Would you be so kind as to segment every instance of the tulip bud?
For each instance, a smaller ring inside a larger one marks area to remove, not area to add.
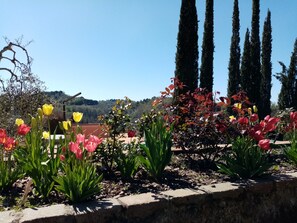
[[[36,118],[32,117],[31,120],[31,125],[32,129],[36,129],[37,127],[37,123]]]
[[[38,115],[40,118],[41,119],[43,115],[43,112],[41,108],[38,108],[37,113],[38,111]]]

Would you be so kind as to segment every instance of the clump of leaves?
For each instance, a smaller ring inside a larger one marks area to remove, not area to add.
[[[133,178],[137,171],[139,166],[139,153],[138,149],[140,144],[134,141],[123,145],[123,150],[118,150],[117,153],[115,160],[117,167],[121,173],[121,176],[125,179],[129,179]]]
[[[165,122],[163,117],[158,117],[156,121],[152,122],[150,126],[147,127],[144,131],[145,140],[145,144],[141,144],[140,147],[143,151],[144,155],[139,157],[141,163],[145,169],[150,175],[152,177],[156,180],[160,179],[163,173],[166,166],[170,163],[172,155],[171,146],[172,148],[172,138],[171,140],[173,127],[172,125],[168,127]]]
[[[57,183],[56,190],[64,194],[68,199],[74,203],[84,201],[96,194],[99,194],[101,190],[100,183],[102,180],[102,175],[98,176],[96,172],[96,167],[92,164],[88,162],[83,162],[80,160],[76,160],[71,163],[65,163],[62,169],[64,174],[53,178]]]
[[[247,136],[243,136],[237,138],[233,141],[231,151],[221,159],[225,162],[223,162],[216,164],[221,172],[235,178],[245,178],[243,179],[253,178],[261,175],[270,168],[272,164],[269,160],[267,152],[256,145],[253,139]]]

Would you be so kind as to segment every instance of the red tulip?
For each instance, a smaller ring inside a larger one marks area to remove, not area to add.
[[[270,148],[270,140],[268,139],[262,139],[264,140],[260,140],[258,144],[259,147],[264,150],[269,150]]]
[[[249,121],[248,118],[244,117],[240,117],[238,120],[238,123],[242,125],[248,125]]]
[[[6,143],[5,142],[7,137],[6,130],[4,129],[0,129],[0,144]]]
[[[6,151],[10,151],[15,147],[16,143],[15,139],[10,137],[7,137],[5,142],[4,144],[4,148]]]
[[[30,131],[31,127],[26,125],[27,124],[21,124],[18,128],[17,133],[20,135],[25,135]]]
[[[128,137],[130,138],[135,137],[136,133],[136,131],[130,130],[128,132]]]
[[[259,118],[257,114],[255,113],[250,116],[250,120],[251,122],[255,122],[258,121]]]
[[[256,140],[257,141],[263,140],[264,138],[264,137],[263,133],[259,130],[255,131],[254,129],[250,131],[250,136]]]
[[[290,112],[290,120],[293,122],[297,123],[297,112]]]

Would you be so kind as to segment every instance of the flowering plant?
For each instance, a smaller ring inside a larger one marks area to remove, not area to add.
[[[23,170],[28,177],[32,178],[32,181],[37,194],[44,198],[48,197],[54,186],[54,182],[53,177],[56,176],[60,167],[60,162],[59,155],[61,152],[61,144],[56,144],[55,136],[53,140],[49,140],[49,132],[44,131],[43,126],[43,120],[49,118],[53,111],[53,105],[46,104],[39,108],[36,115],[31,117],[31,122],[30,126],[23,124],[18,120],[15,122],[20,124],[18,128],[18,135],[25,135],[25,140],[19,144],[19,149],[15,153],[15,157],[18,163],[22,166]],[[48,124],[49,127],[49,121]]]
[[[13,153],[17,143],[15,139],[11,137],[8,136],[6,130],[4,129],[0,129],[0,149],[1,147],[0,154],[0,192],[12,186],[12,185],[22,174],[21,170],[17,163],[12,160]]]
[[[297,165],[297,134],[296,130],[297,120],[297,112],[290,112],[290,121],[286,128],[287,133],[290,133],[290,139],[291,143],[289,147],[285,149],[284,148],[284,153],[287,158],[296,165]]]
[[[279,118],[267,116],[263,120],[259,121],[258,114],[251,111],[257,112],[255,105],[253,108],[247,107],[243,107],[241,103],[234,105],[235,109],[239,115],[237,119],[233,116],[230,117],[230,121],[235,127],[239,131],[240,135],[236,138],[231,140],[232,148],[231,146],[231,151],[223,156],[222,161],[217,164],[220,171],[232,177],[243,178],[250,178],[258,176],[262,174],[269,169],[272,165],[268,158],[269,152],[271,151],[270,140],[266,138],[269,132],[276,130]]]
[[[102,179],[102,175],[99,176],[96,171],[96,166],[91,162],[94,151],[97,149],[98,145],[102,143],[103,139],[99,139],[97,136],[91,135],[87,138],[84,134],[77,133],[74,140],[68,143],[68,148],[64,148],[62,153],[59,158],[62,160],[62,174],[59,175],[53,178],[57,184],[55,188],[58,191],[64,194],[70,201],[74,202],[78,202],[83,201],[100,192],[101,188],[99,183],[100,183]]]

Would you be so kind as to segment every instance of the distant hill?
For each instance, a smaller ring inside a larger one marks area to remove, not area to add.
[[[117,99],[103,100],[98,101],[90,99],[86,99],[83,97],[79,96],[65,103],[66,113],[66,118],[70,118],[73,112],[77,111],[78,112],[82,112],[84,115],[82,122],[85,123],[97,123],[98,117],[99,115],[103,115],[108,113],[112,108],[116,102]],[[48,101],[53,104],[56,109],[56,114],[59,118],[63,118],[62,112],[63,102],[73,96],[71,96],[66,94],[62,91],[50,91],[44,93],[48,97]],[[139,101],[132,101],[132,106],[130,114],[132,120],[139,118],[145,112],[149,112],[152,108],[152,103],[155,98],[155,97],[150,99],[146,99]]]

